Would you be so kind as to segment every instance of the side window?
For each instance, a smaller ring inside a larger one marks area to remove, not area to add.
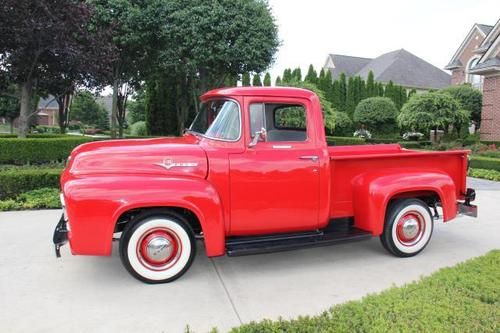
[[[261,130],[262,128],[266,128],[265,124],[264,105],[262,103],[259,103],[255,104],[251,104],[249,108],[250,118],[250,133],[252,138],[253,138],[256,132]]]

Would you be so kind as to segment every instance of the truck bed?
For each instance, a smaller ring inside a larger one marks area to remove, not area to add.
[[[399,144],[379,144],[375,145],[341,146],[328,147],[331,164],[331,205],[330,218],[353,216],[353,184],[359,177],[369,173],[382,171],[387,174],[403,170],[409,174],[413,171],[418,172],[426,171],[450,175],[455,185],[457,198],[462,198],[466,190],[466,184],[467,156],[469,152],[465,150],[443,151],[422,151],[403,149]]]

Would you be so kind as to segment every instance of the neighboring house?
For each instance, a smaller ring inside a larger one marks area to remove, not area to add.
[[[50,95],[46,98],[41,98],[38,104],[37,112],[36,116],[37,116],[36,122],[38,125],[53,126],[58,126],[58,104],[54,97],[55,96]]]
[[[483,106],[481,116],[481,125],[480,132],[481,140],[488,141],[500,141],[500,20],[493,26],[478,24],[474,25],[445,68],[452,72],[452,84],[458,84],[469,83],[474,87],[481,90],[483,94]]]
[[[374,73],[374,80],[386,84],[391,81],[408,89],[413,89],[425,91],[432,89],[440,89],[449,86],[451,81],[451,76],[438,68],[404,49],[400,49],[379,56],[373,59],[334,54],[328,55],[324,68],[331,71],[333,79],[337,79],[343,72],[347,77],[356,76],[360,76],[366,80],[370,71]]]

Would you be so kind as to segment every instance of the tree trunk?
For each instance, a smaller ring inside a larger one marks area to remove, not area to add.
[[[21,92],[20,105],[19,128],[18,129],[18,137],[22,138],[26,138],[29,130],[29,118],[32,111],[33,91],[33,79],[29,79],[21,84],[20,88]]]
[[[10,119],[9,123],[10,127],[10,134],[14,134],[14,119]]]
[[[117,79],[114,79],[113,84],[112,106],[111,117],[111,137],[116,139],[117,135],[117,108],[119,83]]]

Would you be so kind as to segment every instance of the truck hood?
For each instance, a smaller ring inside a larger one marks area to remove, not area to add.
[[[208,170],[207,157],[204,151],[198,144],[199,140],[190,134],[182,137],[176,138],[137,139],[123,140],[112,140],[87,143],[79,146],[73,150],[67,170],[71,174],[77,176],[93,174],[144,174],[174,176],[187,176],[205,178]]]

